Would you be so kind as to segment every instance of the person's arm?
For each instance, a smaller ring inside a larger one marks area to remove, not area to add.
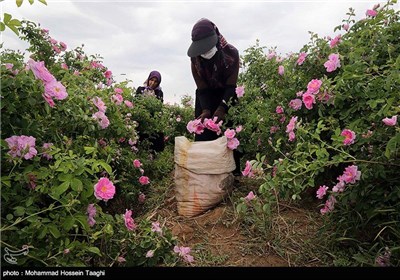
[[[223,97],[222,101],[213,114],[212,118],[217,117],[217,122],[225,119],[225,116],[229,109],[229,106],[234,106],[237,100],[236,91],[238,77],[239,71],[239,55],[236,49],[231,50],[234,51],[235,59],[233,65],[225,70],[228,71],[224,90]]]
[[[157,97],[163,104],[163,92],[161,89],[157,91]]]
[[[200,102],[200,104],[202,111],[206,110],[210,111],[211,106],[207,94],[209,89],[207,84],[205,80],[199,75],[197,71],[194,63],[192,59],[191,65],[191,69],[193,77],[197,87],[196,91],[196,95],[198,99]]]
[[[225,90],[224,91],[223,100],[220,105],[220,106],[224,107],[226,113],[229,108],[227,104],[234,105],[236,100],[237,100],[236,91],[237,84],[239,72],[239,55],[237,51],[235,53],[235,62],[230,68],[230,72],[228,77],[227,77]]]
[[[136,95],[140,95],[144,93],[143,92],[144,87],[138,87],[136,91]]]

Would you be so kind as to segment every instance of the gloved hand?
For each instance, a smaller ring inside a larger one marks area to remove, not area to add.
[[[226,112],[224,107],[220,106],[218,106],[218,107],[214,113],[213,117],[211,118],[214,119],[214,117],[217,117],[217,119],[216,123],[220,122],[220,121],[225,119]]]
[[[209,118],[207,119],[211,118],[211,114],[210,110],[206,109],[204,109],[201,114],[197,119],[201,119],[202,123],[203,122],[205,118]]]

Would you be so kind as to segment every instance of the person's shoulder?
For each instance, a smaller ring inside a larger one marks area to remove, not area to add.
[[[234,54],[238,56],[239,56],[239,52],[237,48],[232,45],[228,43],[225,48],[226,50],[227,51],[232,54]]]

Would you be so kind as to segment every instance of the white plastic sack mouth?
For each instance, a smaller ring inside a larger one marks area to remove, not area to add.
[[[215,140],[207,141],[192,142],[183,136],[175,137],[175,149],[174,153],[175,169],[175,188],[178,211],[179,215],[190,217],[200,214],[220,203],[225,196],[232,190],[234,178],[231,172],[235,169],[235,164],[233,155],[233,151],[227,148],[227,138],[223,136]]]

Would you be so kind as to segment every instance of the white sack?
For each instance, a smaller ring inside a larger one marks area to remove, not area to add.
[[[224,136],[212,141],[191,142],[184,136],[175,137],[175,152],[174,156],[175,164],[175,195],[177,202],[177,206],[179,215],[190,217],[200,214],[220,203],[225,196],[232,190],[234,178],[231,172],[235,169],[235,164],[233,156],[233,151],[227,148],[227,138]]]

